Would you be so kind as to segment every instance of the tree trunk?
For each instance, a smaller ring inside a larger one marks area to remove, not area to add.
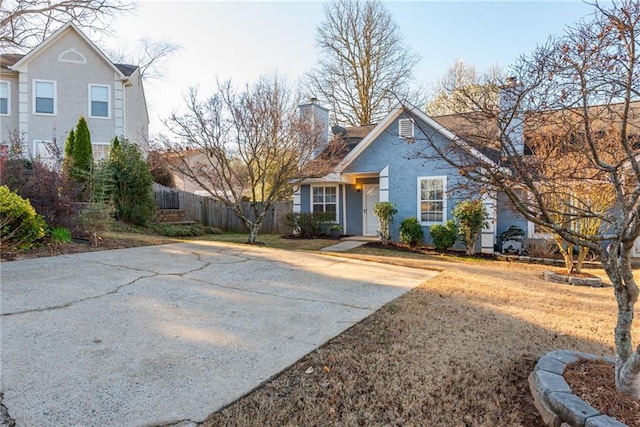
[[[255,244],[258,234],[261,228],[262,223],[271,205],[268,204],[260,209],[256,203],[252,204],[252,208],[255,218],[255,219],[252,223],[248,218],[244,217],[243,220],[249,232],[247,243],[251,244]]]
[[[555,241],[559,251],[563,257],[565,264],[566,273],[571,274],[573,270],[573,245],[564,241],[558,234],[554,234],[554,241]],[[568,245],[565,250],[565,244]]]
[[[258,235],[259,229],[260,231],[261,223],[256,222],[252,224],[251,225],[249,229],[249,234],[248,238],[247,243],[252,244],[254,244]]]
[[[585,259],[589,251],[589,248],[587,247],[580,246],[578,251],[578,255],[577,260],[575,267],[575,272],[577,273],[581,273],[582,271],[582,267]]]
[[[634,314],[634,306],[638,298],[639,289],[633,277],[631,266],[631,246],[623,248],[623,244],[619,244],[619,250],[615,250],[603,255],[602,263],[613,285],[618,307],[618,318],[615,330],[616,369],[615,376],[616,386],[620,392],[640,399],[640,345],[634,350],[632,346],[632,329]]]
[[[623,393],[632,396],[637,399],[640,399],[640,345],[636,349],[627,360],[623,362],[620,357],[616,357],[616,366],[615,373],[616,387]],[[616,342],[617,340],[617,334],[618,328],[616,328]]]

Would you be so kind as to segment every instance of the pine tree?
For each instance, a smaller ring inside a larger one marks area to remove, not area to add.
[[[67,173],[71,174],[71,169],[73,166],[73,156],[75,141],[75,130],[71,129],[69,133],[65,142],[64,153],[63,166],[63,170]]]
[[[92,147],[89,129],[86,121],[84,117],[80,117],[76,128],[75,137],[73,144],[73,175],[79,182],[84,182],[91,172],[93,164]]]

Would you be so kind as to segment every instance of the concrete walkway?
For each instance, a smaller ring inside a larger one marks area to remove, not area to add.
[[[378,237],[364,236],[352,236],[348,237],[343,237],[340,242],[321,249],[321,251],[330,252],[344,252],[349,250],[355,248],[362,246],[369,242],[373,241],[377,241],[380,239]]]
[[[342,242],[323,248],[319,250],[329,252],[343,252],[363,245],[367,243],[366,241],[341,241]]]
[[[187,243],[71,255],[1,263],[0,352],[2,407],[16,426],[148,426],[177,423],[186,425],[203,420],[211,413],[236,400],[322,344],[412,288],[438,273],[307,253],[284,251],[260,247],[207,242]]]

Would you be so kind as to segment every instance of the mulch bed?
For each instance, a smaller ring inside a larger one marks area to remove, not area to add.
[[[617,391],[614,378],[614,365],[602,360],[591,361],[583,359],[568,365],[564,372],[564,377],[573,393],[596,409],[601,413],[616,419],[630,427],[640,427],[640,401]]]
[[[385,246],[379,241],[373,241],[365,244],[365,247],[384,249],[405,252],[417,253],[422,254],[436,256],[448,255],[464,259],[495,259],[492,254],[475,253],[474,255],[467,255],[464,251],[456,250],[448,250],[443,252],[437,251],[427,246],[422,246],[420,245],[413,247],[404,244],[393,242],[388,242]]]

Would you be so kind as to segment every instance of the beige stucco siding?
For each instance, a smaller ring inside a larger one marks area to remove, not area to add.
[[[59,148],[63,149],[68,132],[76,126],[81,115],[87,120],[93,144],[108,144],[116,136],[124,136],[146,147],[148,139],[148,118],[142,80],[136,67],[115,65],[71,23],[67,23],[41,44],[25,55],[3,55],[4,64],[14,64],[0,70],[0,80],[10,81],[10,115],[0,116],[0,142],[5,142],[17,131],[24,143],[25,154],[36,154],[36,141],[57,141]],[[36,81],[49,82],[47,89],[54,87],[54,113],[36,113],[35,108]],[[92,87],[94,91],[97,111],[104,111],[104,102],[107,101],[107,115],[92,116],[91,105]],[[131,70],[135,70],[131,76],[126,76]]]
[[[76,126],[80,116],[85,116],[91,133],[92,141],[99,142],[107,142],[114,138],[117,118],[114,107],[114,93],[121,80],[120,74],[74,31],[68,30],[56,41],[28,62],[27,69],[28,83],[22,88],[28,90],[27,99],[28,129],[24,132],[30,149],[33,149],[33,140],[52,140],[55,136],[59,146],[63,147],[68,131]],[[56,90],[55,115],[34,114],[34,80],[55,81]],[[109,118],[91,118],[89,108],[89,84],[105,85],[109,87]],[[64,62],[65,58],[76,59],[80,62]]]
[[[124,91],[125,117],[125,135],[128,140],[138,143],[144,149],[148,149],[148,138],[149,120],[147,110],[142,81],[138,69],[129,77],[129,84],[125,85]]]
[[[8,144],[13,133],[13,131],[18,129],[18,78],[17,74],[9,73],[2,73],[0,76],[0,81],[5,81],[9,83],[9,115],[0,115],[0,144]]]

